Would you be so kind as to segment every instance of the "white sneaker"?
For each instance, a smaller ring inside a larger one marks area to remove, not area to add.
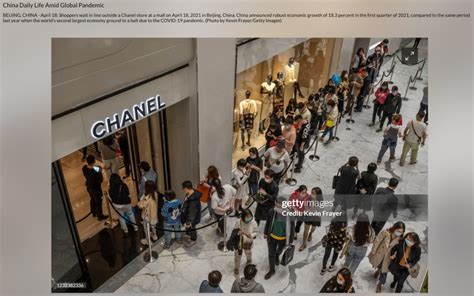
[[[142,243],[140,244],[147,245],[148,245],[148,241],[145,237],[143,240],[142,238],[140,242]]]
[[[152,240],[154,241],[158,240],[158,236],[156,234],[152,234],[151,237]]]

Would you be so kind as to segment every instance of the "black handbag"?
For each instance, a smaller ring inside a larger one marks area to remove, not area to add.
[[[332,189],[336,189],[338,181],[339,181],[340,177],[340,173],[342,166],[338,171],[336,175],[334,177],[333,175],[332,185]]]
[[[340,178],[340,176],[339,175],[335,175],[334,177],[333,175],[332,185],[332,189],[336,189],[337,184]]]
[[[294,255],[295,247],[294,245],[290,245],[286,246],[285,250],[284,250],[281,262],[282,265],[285,266],[289,264],[293,259]]]

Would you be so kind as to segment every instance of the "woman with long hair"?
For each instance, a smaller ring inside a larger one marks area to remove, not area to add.
[[[294,211],[303,215],[308,202],[310,200],[310,196],[307,191],[308,191],[306,186],[305,185],[301,185],[290,195],[289,200],[289,202],[292,203],[292,207]],[[295,230],[295,236],[300,232],[301,226],[306,219],[308,217],[302,216],[298,216],[296,220],[297,220]],[[299,250],[301,251],[305,249],[306,247],[306,243],[302,244]],[[298,201],[297,203],[295,202]]]
[[[361,262],[365,257],[367,252],[368,246],[373,241],[374,237],[374,232],[370,225],[369,218],[366,213],[361,213],[358,217],[357,223],[353,226],[352,230],[349,234],[349,242],[347,254],[344,266],[350,270],[353,275]]]
[[[219,220],[218,227],[216,231],[218,235],[223,236],[224,232],[224,220],[223,216],[229,212],[232,208],[232,203],[233,199],[236,194],[236,189],[232,186],[228,184],[222,185],[220,179],[214,179],[212,185],[215,189],[213,194],[211,196],[211,206],[214,214],[217,220]]]
[[[400,293],[407,278],[412,272],[415,268],[421,257],[420,239],[417,233],[413,232],[405,234],[404,239],[400,240],[398,244],[391,249],[390,254],[391,264],[390,262],[389,269],[394,277],[394,281],[390,284],[390,288],[395,288],[395,293]]]
[[[326,236],[326,241],[327,241],[323,258],[322,267],[320,274],[323,275],[328,271],[331,272],[336,269],[335,264],[337,260],[339,253],[343,248],[347,237],[346,233],[347,227],[347,216],[345,212],[341,216],[333,218],[329,227],[329,230]],[[332,250],[333,254],[330,265],[327,269],[327,264],[330,256]]]
[[[389,269],[389,265],[391,261],[390,256],[390,251],[394,246],[398,244],[403,237],[406,228],[404,223],[399,221],[394,224],[389,228],[380,232],[376,237],[373,243],[371,251],[368,256],[370,262],[374,268],[378,268],[374,274],[374,278],[378,278],[378,282],[376,290],[376,293],[380,293],[384,284],[386,283],[387,276]]]
[[[215,188],[213,187],[213,183],[215,179],[221,179],[218,169],[214,165],[210,165],[207,170],[207,174],[205,176],[201,181],[200,184],[208,188],[209,188],[209,197],[207,201],[207,206],[209,215],[206,220],[205,222],[209,222],[213,220],[215,218],[211,205],[211,197],[214,192]]]
[[[338,271],[336,275],[330,278],[325,284],[320,291],[320,293],[355,293],[353,286],[352,275],[350,270],[346,268],[343,268]]]
[[[158,207],[156,195],[156,186],[154,182],[150,180],[145,182],[145,195],[137,204],[140,209],[142,209],[142,217],[143,221],[147,221],[150,229],[151,239],[152,241],[156,241],[158,238],[156,230],[156,225],[158,222]],[[147,245],[149,241],[145,238],[141,240],[141,244]],[[147,223],[145,223],[144,226],[145,236],[148,229],[146,227]]]
[[[120,224],[125,236],[128,235],[128,227],[126,222],[123,217],[127,216],[127,219],[132,223],[134,231],[138,231],[138,227],[135,225],[136,223],[135,217],[132,208],[129,190],[128,187],[122,180],[118,174],[113,173],[110,178],[109,185],[109,195],[112,201],[114,208],[120,213],[119,218]]]

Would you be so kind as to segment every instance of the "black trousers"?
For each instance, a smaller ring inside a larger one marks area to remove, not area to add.
[[[331,262],[331,266],[334,266],[339,254],[340,253],[336,250],[337,249],[330,246],[328,246],[325,248],[325,252],[323,258],[323,269],[326,269],[328,260],[330,256],[331,250],[333,250],[333,254]]]
[[[423,119],[424,123],[427,123],[428,121],[428,105],[426,105],[422,103],[420,103],[420,107],[419,112],[424,112],[425,114],[425,115]]]
[[[298,95],[303,96],[301,91],[300,86],[298,82],[294,82],[293,87],[294,87],[293,92],[293,98],[297,98],[297,94],[300,94]]]
[[[302,168],[303,163],[305,158],[304,147],[302,148],[304,149],[300,149],[300,144],[298,144],[294,146],[296,146],[296,150],[298,161],[296,165],[295,164],[295,168]]]
[[[355,109],[358,111],[362,111],[363,107],[363,103],[364,103],[365,96],[363,96],[359,95],[357,98],[356,105]]]
[[[186,229],[186,234],[189,235],[192,241],[196,241],[197,239],[197,231],[195,230],[196,224],[191,224],[191,227]],[[194,230],[189,230],[192,229]]]
[[[276,262],[280,255],[283,251],[286,244],[286,240],[277,240],[273,238],[270,236],[268,236],[267,240],[270,271],[275,271]]]
[[[380,122],[380,129],[382,129],[384,124],[387,119],[388,119],[388,121],[387,125],[391,123],[392,119],[393,113],[388,113],[384,111],[382,117],[381,121]]]
[[[377,116],[380,118],[382,115],[382,106],[384,106],[376,101],[374,104],[374,106],[372,118],[372,124],[375,124],[376,115]]]
[[[396,284],[395,293],[400,293],[402,290],[404,283],[406,280],[409,274],[409,273],[408,269],[404,268],[400,268],[393,274],[394,276],[394,281]]]
[[[223,215],[219,215],[215,213],[214,214],[215,217],[218,221],[219,219],[218,224],[218,228],[223,235],[224,232],[224,220]]]
[[[94,217],[99,217],[103,216],[102,205],[102,191],[101,189],[89,188],[88,186],[87,190],[90,196],[90,209]]]
[[[131,172],[130,167],[130,158],[129,151],[122,151],[123,155],[123,162],[126,172],[126,176],[129,176]]]
[[[386,221],[372,221],[371,223],[371,227],[372,227],[375,233],[375,235],[378,235],[383,228],[386,223]]]

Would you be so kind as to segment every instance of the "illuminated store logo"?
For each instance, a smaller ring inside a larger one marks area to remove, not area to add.
[[[98,121],[93,124],[91,128],[91,134],[95,139],[99,139],[113,132],[131,124],[147,116],[164,108],[166,105],[161,99],[159,95],[156,95],[139,104],[134,105],[131,109],[124,109],[121,114],[117,113],[113,114],[113,116],[105,118],[104,120]]]

